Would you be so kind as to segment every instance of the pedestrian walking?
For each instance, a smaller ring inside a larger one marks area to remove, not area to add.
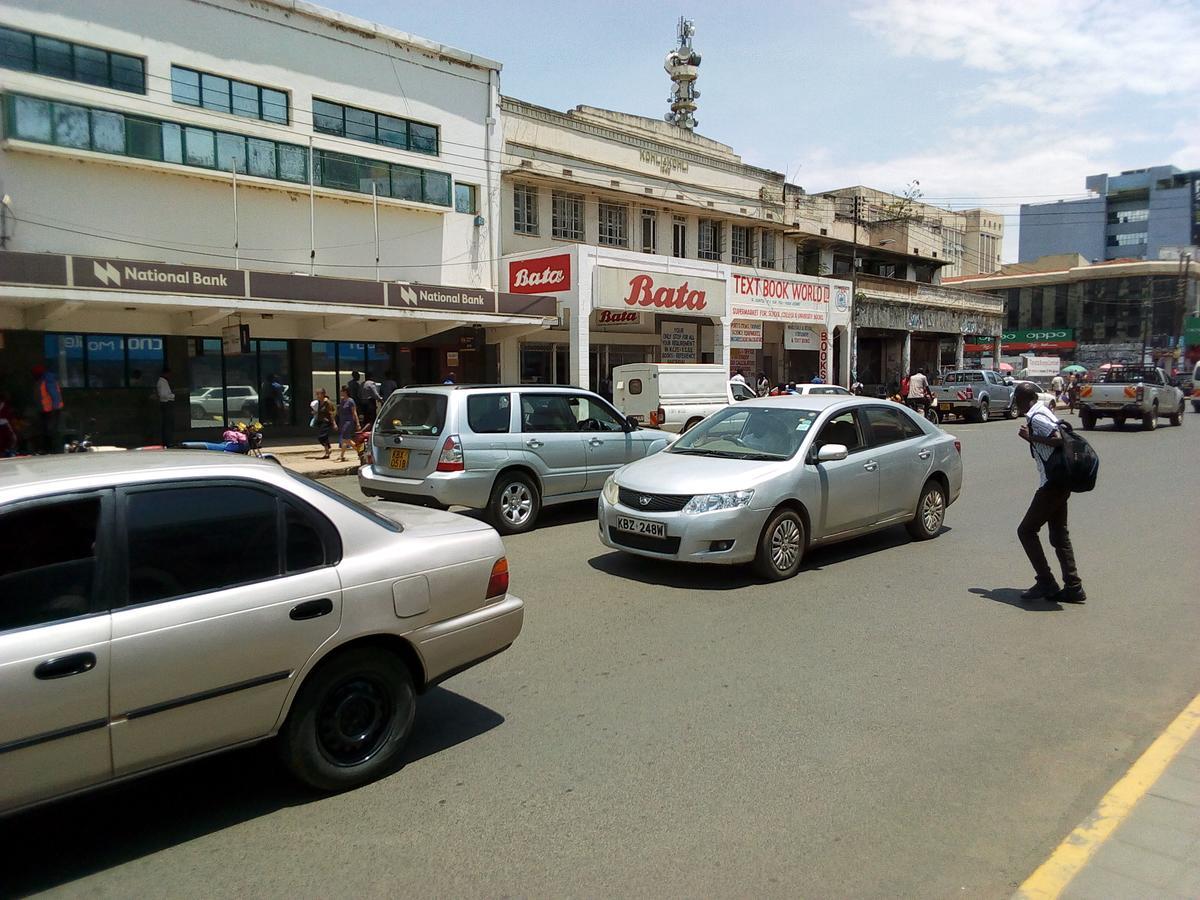
[[[173,443],[175,394],[169,383],[169,377],[172,373],[170,367],[164,367],[161,372],[156,382],[155,392],[159,408],[160,440],[161,446],[168,447]]]
[[[349,390],[350,398],[355,401],[356,406],[361,403],[362,395],[361,375],[359,371],[353,370],[350,380],[345,387]]]
[[[383,400],[387,400],[390,396],[398,387],[394,372],[391,370],[387,370],[384,375],[384,379],[380,387],[380,392]]]
[[[351,395],[350,384],[342,386],[338,411],[339,447],[340,453],[339,462],[345,462],[345,453],[347,449],[354,449],[355,443],[355,435],[360,429],[359,418],[356,404]]]
[[[819,374],[815,374],[809,383],[816,385],[821,385],[825,384],[825,379]]]
[[[932,394],[930,388],[928,379],[923,368],[919,368],[907,378],[907,390],[901,390],[906,405],[923,416],[926,414]]]
[[[760,372],[757,379],[756,388],[756,392],[759,397],[764,397],[770,394],[771,388],[770,382],[765,372]]]
[[[1080,381],[1076,373],[1071,373],[1067,385],[1067,396],[1069,408],[1071,412],[1075,411],[1078,400],[1080,387]]]
[[[865,393],[865,388],[862,382],[861,382],[856,375],[852,379],[852,383],[850,389],[851,393],[856,396],[861,396]]]
[[[730,381],[732,383],[738,383],[743,385],[747,385],[747,382],[742,369],[738,368]]]
[[[1065,383],[1061,374],[1054,376],[1051,382],[1051,389],[1055,399],[1056,406],[1062,402],[1065,388]]]
[[[47,454],[58,454],[62,450],[59,439],[59,430],[61,415],[64,405],[61,389],[57,377],[43,365],[39,364],[32,367],[32,375],[34,382],[34,397],[39,416],[39,440],[41,452]]]
[[[379,405],[383,399],[379,384],[373,380],[369,372],[364,375],[360,391],[361,399],[358,404],[361,419],[364,427],[375,420]]]
[[[7,392],[0,391],[0,458],[10,457],[16,455],[18,440],[15,422],[16,415]]]
[[[450,370],[442,383],[446,385],[451,385],[456,384],[456,376],[454,371]]]
[[[1023,381],[1016,388],[1014,399],[1018,413],[1027,419],[1017,434],[1028,443],[1039,474],[1039,486],[1026,513],[1017,530],[1018,538],[1035,572],[1036,580],[1034,586],[1021,594],[1021,599],[1029,601],[1044,599],[1066,602],[1084,602],[1086,597],[1076,565],[1068,528],[1068,503],[1071,491],[1069,486],[1049,483],[1046,466],[1055,450],[1063,444],[1059,428],[1061,421],[1046,405],[1038,400],[1036,386]],[[1063,586],[1061,590],[1048,563],[1039,535],[1042,526],[1048,526],[1050,544],[1054,548],[1061,567]]]
[[[331,438],[338,416],[337,410],[324,388],[318,388],[315,395],[313,415],[313,422],[317,430],[318,441],[324,450],[324,455],[320,458],[329,459],[331,452]]]

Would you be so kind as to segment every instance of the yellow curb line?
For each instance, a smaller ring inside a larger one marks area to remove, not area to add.
[[[1022,900],[1046,900],[1058,897],[1094,854],[1131,812],[1134,806],[1152,787],[1185,744],[1200,728],[1200,694],[1189,704],[1100,801],[1093,813],[1071,832],[1049,857],[1020,887],[1013,896]]]

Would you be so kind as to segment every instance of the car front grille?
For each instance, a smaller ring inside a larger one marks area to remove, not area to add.
[[[675,554],[679,551],[680,537],[670,537],[662,538],[622,531],[610,526],[609,531],[610,540],[616,544],[630,548],[665,554]]]
[[[673,495],[644,493],[623,487],[619,487],[619,504],[631,509],[649,512],[677,512],[683,509],[692,498],[692,495]],[[648,502],[642,503],[642,498],[648,498]]]

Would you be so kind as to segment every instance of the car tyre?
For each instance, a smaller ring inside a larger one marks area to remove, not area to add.
[[[205,420],[210,419],[204,407],[198,404],[191,404],[190,413],[192,420]]]
[[[946,493],[941,484],[935,480],[930,480],[924,487],[919,498],[915,515],[906,527],[911,537],[915,540],[922,541],[932,539],[939,534],[944,523],[947,504]]]
[[[695,417],[687,421],[679,434],[683,434],[689,431],[703,420],[699,417]]]
[[[1009,420],[1015,419],[1017,415],[1015,404],[1015,396],[1005,411],[1005,418]]]
[[[980,423],[985,423],[989,421],[990,417],[990,406],[988,400],[983,400],[978,409],[976,415],[976,421]]]
[[[1185,405],[1183,401],[1181,401],[1177,410],[1169,418],[1170,424],[1173,426],[1182,426],[1185,409]]]
[[[1096,425],[1096,416],[1093,414],[1085,411],[1081,413],[1081,423],[1084,430],[1090,431],[1095,429]]]
[[[541,500],[537,487],[528,476],[520,472],[503,473],[495,483],[489,503],[489,517],[498,531],[503,534],[514,534],[526,532],[533,528],[540,512]]]
[[[355,788],[388,774],[398,767],[415,718],[416,695],[411,673],[402,659],[387,650],[366,647],[347,650],[319,665],[303,683],[278,738],[279,753],[287,769],[299,780],[318,790],[334,792]]]
[[[1159,408],[1157,402],[1153,402],[1151,411],[1147,416],[1143,417],[1142,424],[1142,430],[1147,431],[1152,431],[1156,430],[1158,424]]]
[[[771,581],[780,581],[793,577],[799,571],[805,548],[805,533],[803,520],[795,510],[786,508],[778,511],[771,516],[761,534],[754,566],[759,575]]]

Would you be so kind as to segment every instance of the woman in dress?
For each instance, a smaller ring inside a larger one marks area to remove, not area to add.
[[[313,421],[317,431],[318,440],[324,450],[324,455],[320,458],[329,459],[331,452],[331,437],[336,420],[338,416],[337,411],[324,388],[318,388],[315,397],[313,413]]]
[[[349,385],[344,385],[341,390],[341,398],[338,410],[339,442],[340,457],[338,462],[345,462],[345,454],[347,449],[354,449],[354,436],[360,429],[358,414],[356,405],[350,394]]]

